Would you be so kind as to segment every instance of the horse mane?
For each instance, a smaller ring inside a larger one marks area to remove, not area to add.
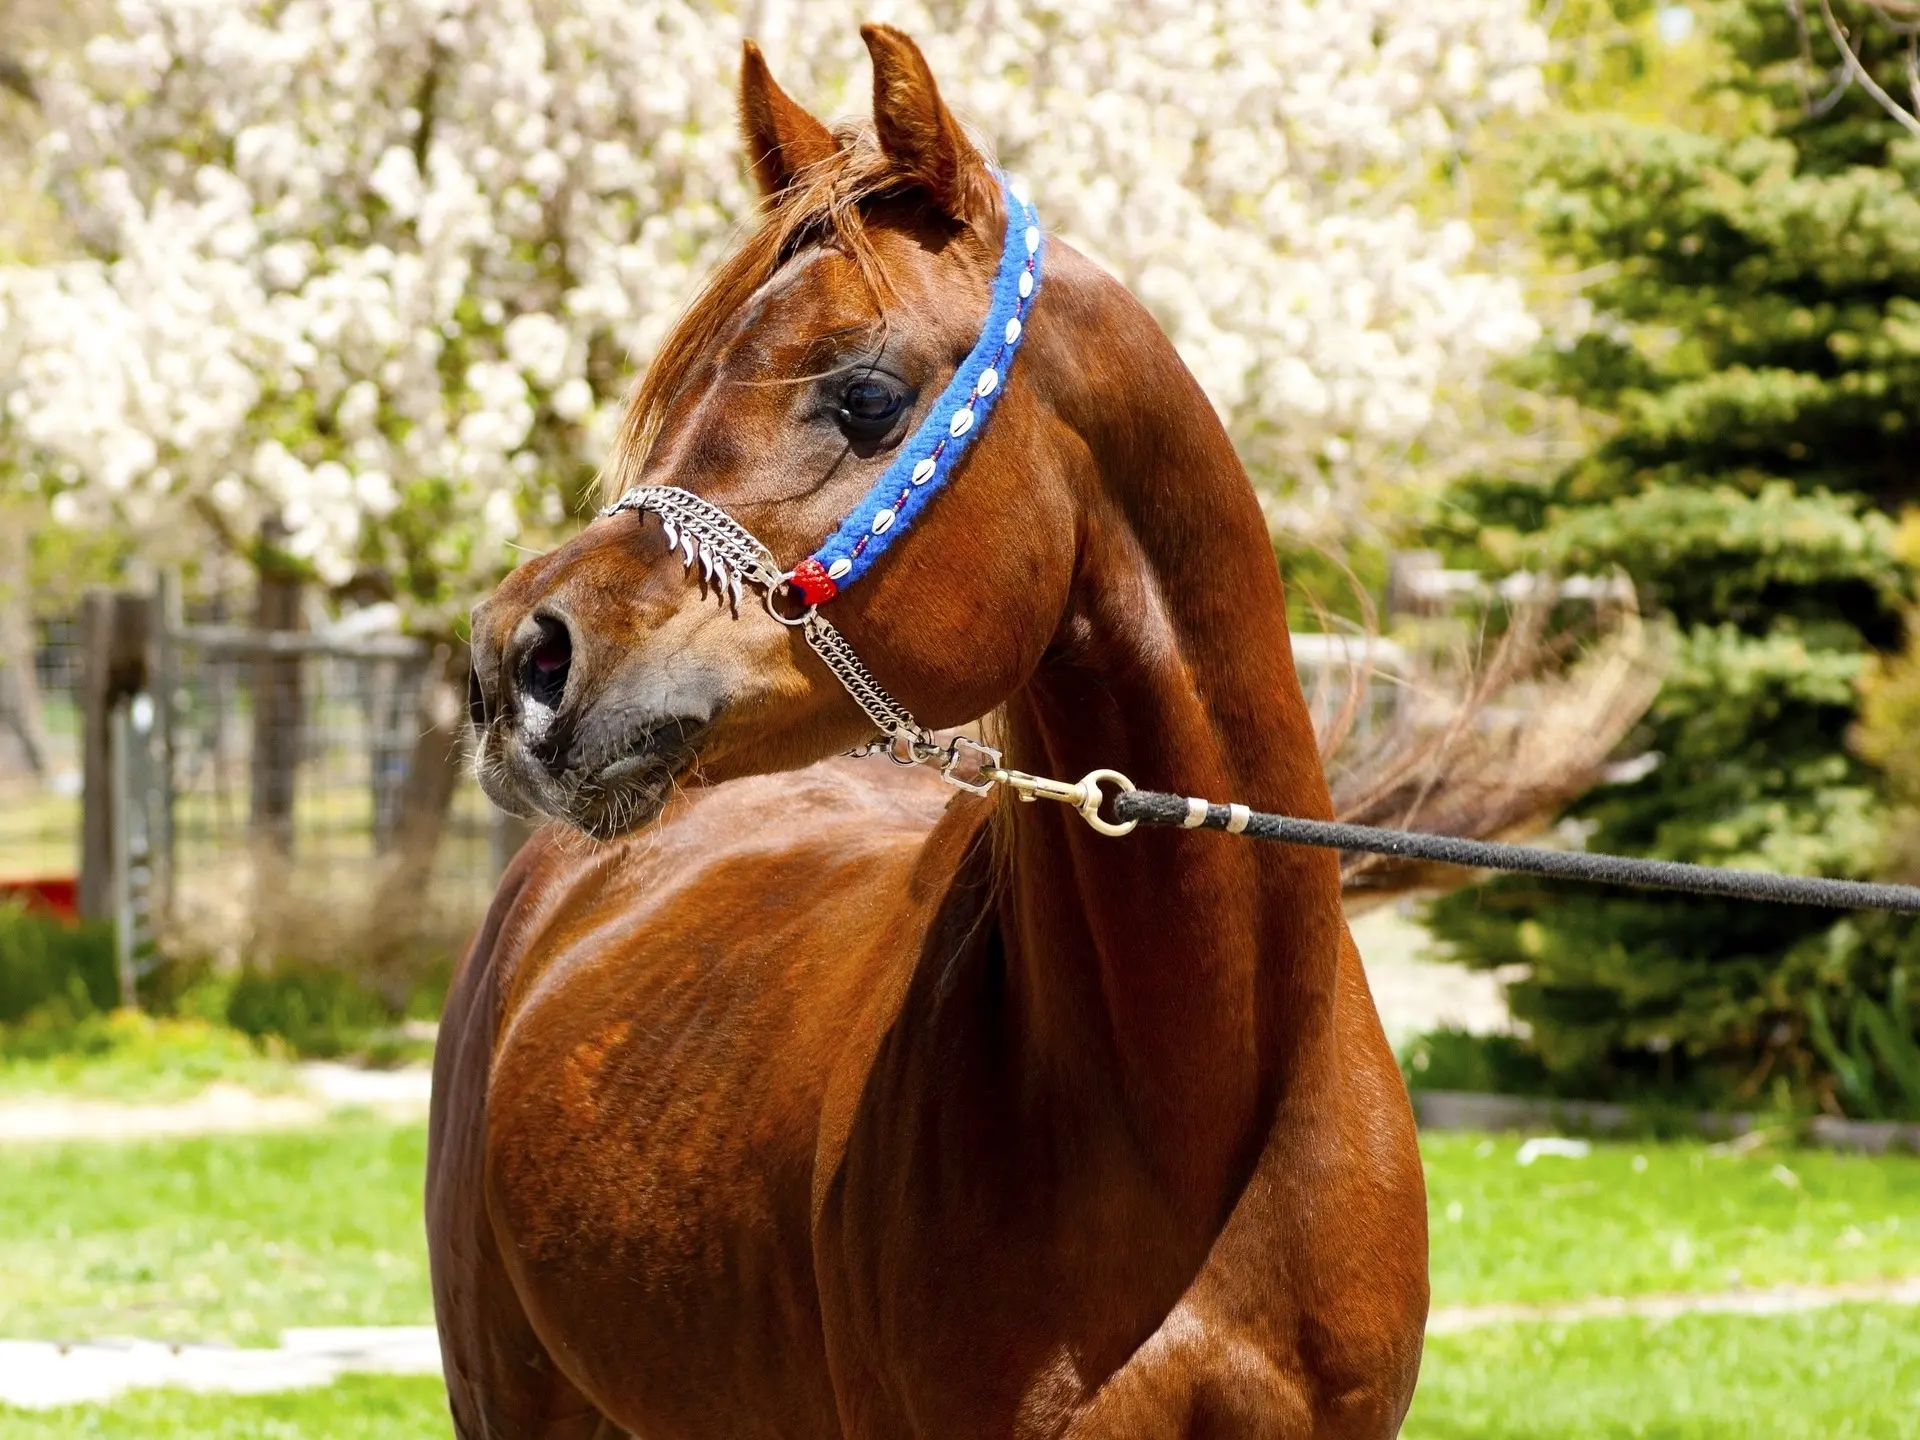
[[[670,407],[685,380],[728,323],[797,251],[811,244],[830,244],[853,261],[882,313],[893,289],[866,231],[866,211],[874,201],[914,191],[917,181],[881,150],[871,122],[845,122],[833,128],[836,148],[831,156],[804,169],[764,213],[761,220],[717,266],[676,323],[632,391],[599,482],[607,504],[639,482]]]

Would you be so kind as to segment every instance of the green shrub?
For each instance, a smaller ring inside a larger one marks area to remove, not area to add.
[[[0,1092],[58,1092],[150,1101],[184,1098],[219,1080],[259,1090],[280,1088],[293,1082],[284,1059],[227,1026],[195,1018],[157,1017],[127,1009],[73,1016],[62,1001],[47,1002],[22,1021],[0,1027]]]
[[[226,1023],[256,1039],[276,1036],[304,1055],[333,1056],[364,1048],[393,1027],[399,1018],[380,997],[346,970],[326,966],[285,964],[270,969],[249,967],[234,981],[225,1008]]]
[[[1897,947],[1873,932],[1892,930],[1887,917],[1871,917],[1839,926],[1820,957],[1828,963],[1816,977],[1825,983],[1809,990],[1804,1000],[1806,1040],[1826,1067],[1819,1086],[1822,1098],[1851,1114],[1871,1118],[1920,1118],[1920,1008],[1907,980],[1916,962],[1914,938]],[[1875,973],[1890,951],[1895,957],[1889,971]]]
[[[75,1016],[111,1009],[118,999],[112,926],[102,923],[72,924],[32,913],[17,905],[0,905],[0,1024],[16,1022],[50,1002],[59,1001]]]
[[[1441,1029],[1417,1037],[1403,1048],[1399,1060],[1409,1088],[1543,1096],[1554,1094],[1553,1077],[1520,1038],[1510,1035],[1480,1035],[1453,1029]]]
[[[1638,1124],[1649,1133],[1691,1134],[1689,1117],[1701,1110],[1739,1109],[1793,1112],[1793,1095],[1771,1086],[1759,1093],[1736,1095],[1697,1072],[1649,1071],[1608,1072],[1550,1069],[1529,1040],[1515,1035],[1480,1035],[1444,1028],[1417,1037],[1400,1050],[1400,1067],[1411,1090],[1444,1090],[1513,1095],[1555,1100],[1603,1100],[1629,1105],[1638,1113]]]
[[[416,986],[396,1005],[347,957],[329,960],[279,955],[232,972],[193,952],[158,954],[140,979],[140,1011],[119,1011],[111,925],[65,923],[10,906],[0,906],[0,1090],[72,1089],[159,1099],[187,1093],[216,1078],[233,1078],[258,1087],[287,1083],[287,1061],[298,1056],[351,1057],[374,1066],[421,1062],[431,1054],[431,1041],[403,1022],[437,1017],[452,967],[447,955],[423,948]]]

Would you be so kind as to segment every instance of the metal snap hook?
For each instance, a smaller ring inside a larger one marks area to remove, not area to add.
[[[1100,810],[1104,799],[1100,786],[1103,781],[1114,784],[1116,794],[1136,790],[1134,783],[1123,774],[1114,770],[1102,768],[1091,771],[1079,783],[1081,797],[1076,807],[1084,820],[1100,834],[1115,837],[1127,835],[1138,825],[1137,819],[1116,824],[1101,817]]]

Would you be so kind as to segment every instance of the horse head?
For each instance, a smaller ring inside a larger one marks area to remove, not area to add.
[[[917,46],[897,30],[864,27],[874,73],[874,124],[830,130],[779,90],[754,46],[744,49],[740,95],[741,126],[764,201],[763,224],[717,271],[665,344],[631,397],[605,476],[610,498],[639,485],[676,487],[720,507],[789,571],[841,525],[915,434],[981,336],[1007,234],[1008,199],[995,172],[953,119]],[[780,586],[770,605],[694,565],[694,548],[645,512],[609,511],[566,544],[518,568],[473,615],[470,702],[483,784],[496,803],[522,814],[540,810],[602,837],[651,821],[678,783],[705,783],[802,766],[872,737],[873,725],[778,611],[810,598]],[[956,725],[987,713],[1020,687],[1059,626],[1075,565],[1076,485],[1088,468],[1039,381],[1060,341],[1026,346],[995,396],[991,430],[968,449],[944,494],[888,545],[884,561],[833,601],[830,614],[889,690],[929,727]]]

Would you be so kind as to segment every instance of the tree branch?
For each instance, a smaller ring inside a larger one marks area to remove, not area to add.
[[[37,108],[39,104],[39,98],[32,76],[18,60],[7,54],[0,54],[0,89],[11,91]]]
[[[1823,20],[1829,35],[1840,51],[1851,75],[1894,120],[1916,137],[1920,139],[1920,117],[1899,104],[1870,74],[1851,46],[1844,30],[1835,17],[1830,0],[1819,0]]]
[[[1798,0],[1791,0],[1787,8],[1794,22],[1801,63],[1796,76],[1803,110],[1810,115],[1814,112],[1810,78],[1814,68],[1810,34],[1803,4]]]
[[[1915,113],[1920,113],[1920,24],[1909,30],[1905,69]]]

